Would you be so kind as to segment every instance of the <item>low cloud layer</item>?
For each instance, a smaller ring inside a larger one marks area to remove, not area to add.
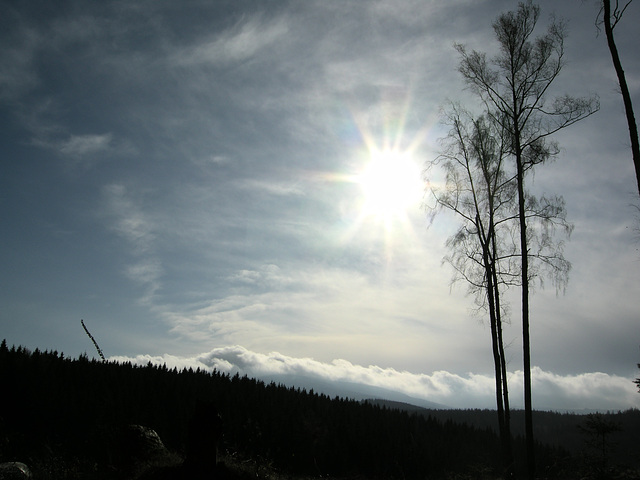
[[[469,373],[462,375],[441,371],[422,374],[371,365],[367,366],[359,365],[340,359],[325,363],[309,358],[295,358],[275,352],[265,354],[254,352],[240,346],[229,346],[191,357],[180,357],[166,354],[161,356],[139,355],[135,357],[116,356],[109,359],[120,362],[129,361],[135,364],[144,365],[150,362],[154,364],[165,364],[169,367],[203,369],[209,371],[216,370],[224,373],[246,375],[253,378],[268,380],[275,377],[286,384],[286,378],[296,379],[299,385],[301,377],[308,379],[310,387],[315,381],[332,382],[344,382],[379,387],[455,408],[494,408],[494,377]],[[640,407],[640,396],[631,379],[599,372],[576,375],[559,375],[534,367],[533,373],[534,408],[541,410],[574,411],[591,410],[610,411]],[[516,371],[509,374],[513,408],[522,408],[521,394],[523,382],[523,371]]]

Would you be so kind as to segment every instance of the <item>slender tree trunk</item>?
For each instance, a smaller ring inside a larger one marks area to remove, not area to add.
[[[499,289],[495,288],[495,299],[494,304],[496,312],[496,326],[502,382],[502,395],[504,411],[504,422],[505,440],[504,449],[505,471],[507,478],[513,478],[515,474],[511,437],[510,418],[510,406],[508,388],[508,381],[503,337],[502,332],[500,297]],[[494,284],[497,287],[498,283],[496,268],[493,268]],[[495,234],[492,239],[493,247],[495,252]]]
[[[514,466],[511,442],[510,420],[506,368],[502,335],[499,288],[496,238],[494,218],[494,190],[492,194],[491,177],[486,168],[486,164],[483,164],[483,174],[488,187],[489,197],[489,229],[486,235],[478,213],[476,217],[477,228],[483,253],[483,259],[487,284],[486,291],[489,308],[493,358],[494,362],[497,411],[502,452],[503,472],[507,478],[512,478],[514,474]]]
[[[510,460],[507,455],[509,438],[505,426],[505,415],[503,399],[503,383],[500,351],[497,326],[496,313],[494,301],[494,290],[496,287],[493,283],[492,264],[485,263],[487,276],[487,298],[489,303],[490,325],[492,344],[492,350],[494,361],[496,400],[498,419],[500,437],[503,455],[503,464],[505,468],[509,468]],[[485,262],[488,262],[487,255],[485,255]]]
[[[611,9],[610,0],[603,0],[605,31],[608,45],[614,66],[618,79],[625,109],[630,137],[633,161],[635,169],[638,189],[640,195],[640,147],[638,135],[638,131],[633,109],[631,98],[625,75],[613,36],[613,28],[611,22]]]
[[[529,289],[528,266],[528,252],[525,209],[523,152],[520,142],[520,134],[517,116],[514,120],[514,135],[516,154],[520,233],[522,289],[522,329],[523,351],[524,389],[525,423],[525,438],[527,457],[527,470],[529,479],[533,480],[535,473],[535,458],[533,432],[532,407],[531,370],[529,324]],[[514,106],[518,103],[514,100]]]
[[[494,289],[498,286],[494,284],[495,276],[495,252],[493,257],[490,252],[490,245],[494,245],[490,239],[493,235],[492,218],[490,221],[489,231],[488,235],[486,234],[478,214],[476,216],[476,227],[478,234],[478,238],[482,248],[483,262],[487,284],[486,289],[487,300],[489,307],[490,326],[492,346],[492,351],[494,362],[495,379],[496,401],[498,420],[499,433],[503,455],[503,463],[506,468],[509,465],[506,457],[506,446],[508,440],[506,436],[504,417],[504,409],[502,392],[503,386],[500,351],[496,318],[495,297]]]
[[[490,307],[490,324],[492,343],[492,349],[494,361],[496,397],[500,436],[504,448],[505,442],[504,405],[503,402],[503,384],[500,353],[495,312],[492,305]],[[494,303],[490,298],[493,294],[493,282],[490,276],[487,288],[487,292],[490,304]]]

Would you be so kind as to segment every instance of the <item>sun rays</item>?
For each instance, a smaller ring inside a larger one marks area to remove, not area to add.
[[[406,91],[381,94],[381,102],[362,113],[350,109],[351,119],[359,134],[360,141],[358,149],[352,153],[351,172],[339,178],[356,186],[349,205],[344,209],[348,214],[347,228],[342,238],[346,243],[357,237],[367,236],[370,240],[383,239],[386,260],[391,260],[395,246],[415,238],[414,225],[415,216],[419,213],[425,189],[421,166],[423,161],[420,152],[431,125],[407,128],[410,109],[410,96]]]

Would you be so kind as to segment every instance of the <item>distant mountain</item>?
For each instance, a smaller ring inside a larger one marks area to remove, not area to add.
[[[388,409],[404,411],[411,413],[427,414],[431,414],[432,410],[437,410],[450,411],[449,409],[439,408],[424,407],[413,404],[402,402],[397,401],[375,398],[366,400],[370,403],[381,407],[385,407]]]
[[[260,380],[270,383],[271,381],[291,387],[305,389],[308,391],[312,390],[316,393],[321,393],[333,398],[336,396],[360,401],[363,400],[384,400],[429,409],[449,409],[447,406],[426,400],[412,397],[403,393],[379,387],[354,382],[340,381],[331,381],[300,375],[284,375],[272,375],[260,378]]]

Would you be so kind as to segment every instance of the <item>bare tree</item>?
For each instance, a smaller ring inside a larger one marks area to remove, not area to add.
[[[564,64],[564,41],[566,34],[565,23],[553,18],[544,34],[534,37],[534,31],[540,15],[540,7],[529,1],[519,4],[517,10],[500,14],[492,26],[499,46],[499,53],[491,60],[487,60],[486,54],[475,51],[468,52],[464,45],[455,45],[461,57],[459,69],[471,90],[478,95],[486,107],[489,117],[502,126],[506,136],[509,154],[515,165],[518,196],[518,210],[520,237],[520,265],[521,283],[525,421],[527,456],[527,470],[530,478],[534,477],[535,467],[531,391],[531,362],[529,324],[529,299],[530,281],[533,274],[529,265],[531,242],[528,234],[527,197],[525,193],[525,176],[534,167],[556,156],[558,152],[557,144],[548,138],[556,132],[594,113],[599,107],[597,98],[576,98],[566,95],[557,97],[551,101],[547,99],[550,87],[561,71]],[[541,214],[545,214],[545,206],[541,205]]]
[[[453,104],[444,121],[450,128],[449,134],[443,141],[443,153],[433,161],[428,163],[428,168],[439,164],[446,174],[443,189],[433,185],[431,190],[436,202],[432,212],[433,216],[442,209],[454,212],[461,221],[458,230],[446,241],[450,254],[443,259],[455,269],[454,281],[463,280],[467,284],[469,293],[473,294],[480,311],[487,311],[489,315],[492,349],[494,364],[496,401],[504,471],[508,475],[513,473],[513,457],[511,441],[510,412],[506,364],[502,331],[502,317],[504,307],[501,303],[501,288],[513,278],[510,261],[517,249],[509,225],[516,217],[513,206],[516,195],[515,182],[507,177],[503,169],[505,149],[501,142],[506,137],[492,130],[497,126],[484,117],[475,118],[458,106]],[[501,270],[506,263],[506,270]]]
[[[630,138],[632,154],[639,194],[640,194],[640,145],[637,126],[634,113],[631,97],[624,72],[615,41],[614,34],[614,29],[620,21],[626,9],[632,2],[632,0],[625,1],[623,6],[621,6],[619,0],[614,0],[613,9],[611,0],[601,0],[601,8],[596,20],[596,25],[604,24],[606,39],[618,80],[623,101],[627,120]]]
[[[446,241],[450,253],[444,258],[455,270],[453,281],[463,281],[467,284],[469,293],[474,295],[478,311],[488,313],[494,363],[498,420],[503,453],[503,464],[506,474],[513,473],[513,462],[507,369],[502,326],[508,306],[502,301],[502,293],[507,287],[522,287],[519,234],[519,213],[517,172],[510,158],[510,137],[504,128],[505,122],[496,122],[486,114],[476,118],[457,105],[452,105],[444,121],[450,128],[449,134],[443,140],[443,152],[427,166],[439,165],[445,172],[444,186],[432,185],[431,192],[435,200],[432,216],[444,209],[453,212],[460,221],[459,229]],[[525,191],[525,215],[530,227],[529,257],[533,260],[530,275],[542,278],[549,275],[558,289],[566,284],[571,266],[563,257],[563,244],[554,233],[559,226],[568,236],[573,228],[566,220],[565,206],[562,197],[537,197]]]

